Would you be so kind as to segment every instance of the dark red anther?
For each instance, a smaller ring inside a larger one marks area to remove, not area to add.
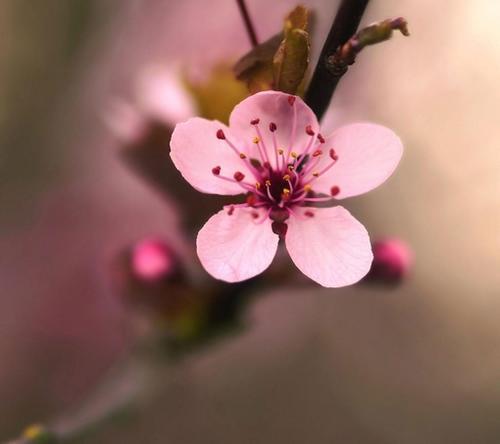
[[[280,222],[273,222],[271,227],[273,232],[278,235],[279,235],[280,239],[284,239],[287,232],[288,227],[286,223]]]
[[[314,151],[313,155],[311,156],[316,157],[317,157],[323,154],[323,152],[322,151],[318,149],[319,150]]]
[[[260,121],[260,120],[261,119],[257,118],[250,121],[251,125],[258,125]]]
[[[309,210],[308,210],[304,212],[304,215],[311,218],[314,217],[314,212],[313,212]]]
[[[288,97],[288,102],[290,106],[293,106],[295,102],[296,98],[296,97],[291,95],[289,96]]]
[[[221,140],[225,140],[225,138],[226,138],[224,133],[222,129],[218,129],[220,130],[217,130],[216,134],[217,138]]]
[[[246,203],[251,207],[252,207],[256,204],[257,200],[257,199],[254,193],[249,193],[246,198]]]
[[[245,177],[246,176],[242,173],[238,171],[236,172],[235,172],[233,176],[236,181],[241,182]]]
[[[230,216],[234,213],[235,207],[232,205],[231,205],[228,210],[227,214]]]
[[[255,211],[254,210],[251,214],[254,219],[258,219],[259,217],[259,216],[258,212]]]
[[[337,196],[340,192],[340,188],[339,187],[335,185],[336,186],[332,186],[330,190],[330,194],[333,196]]]
[[[338,160],[338,156],[333,148],[332,148],[329,150],[329,154],[331,158],[335,161],[337,161]]]
[[[269,125],[269,130],[272,132],[276,131],[277,127],[277,125],[273,122],[272,121]]]
[[[306,133],[311,136],[314,136],[315,134],[315,132],[313,130],[311,125],[307,125],[305,128]]]
[[[325,140],[323,136],[319,133],[318,133],[317,137],[320,143],[323,143],[321,144],[325,143]]]
[[[217,167],[212,168],[212,173],[216,176],[220,175],[221,169],[221,167],[219,166],[215,166]]]

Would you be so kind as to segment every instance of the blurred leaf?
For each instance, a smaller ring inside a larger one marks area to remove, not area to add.
[[[211,120],[215,119],[227,123],[231,112],[235,105],[245,98],[248,94],[245,84],[239,79],[235,79],[230,65],[226,64],[218,64],[212,71],[206,81],[202,82],[193,82],[188,79],[185,80],[186,86],[195,99],[201,116]]]
[[[274,77],[272,69],[272,60],[283,39],[284,33],[280,32],[261,44],[257,46],[239,60],[234,67],[234,71],[237,79],[244,81],[247,85],[249,91],[253,94],[260,91],[273,89],[273,85]]]
[[[308,25],[308,10],[302,6],[298,6],[289,13],[285,19],[283,32],[277,34],[254,48],[237,62],[234,69],[237,78],[245,82],[249,90],[252,94],[260,91],[273,89],[295,94],[304,77],[309,62],[309,35],[306,30]]]

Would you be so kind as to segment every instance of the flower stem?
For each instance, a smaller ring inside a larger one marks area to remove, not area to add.
[[[237,4],[241,15],[245,25],[248,36],[252,45],[252,47],[256,47],[258,45],[258,41],[256,33],[254,27],[244,0],[237,0]]]
[[[368,4],[369,0],[342,0],[339,8],[329,33],[322,50],[305,98],[306,102],[315,113],[319,120],[322,118],[331,100],[333,94],[341,77],[333,75],[328,71],[326,63],[328,56],[334,54],[340,45],[344,44],[356,31],[363,15]]]

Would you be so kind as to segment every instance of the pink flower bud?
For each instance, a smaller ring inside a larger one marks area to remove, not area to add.
[[[395,238],[389,238],[374,242],[373,247],[373,252],[374,258],[371,270],[369,276],[371,279],[388,283],[398,283],[408,276],[411,270],[413,263],[413,253],[410,247],[402,240]]]
[[[162,241],[154,239],[146,239],[136,244],[133,248],[131,254],[131,265],[132,271],[136,278],[146,282],[154,282],[173,275],[177,270],[176,258],[170,248]]]

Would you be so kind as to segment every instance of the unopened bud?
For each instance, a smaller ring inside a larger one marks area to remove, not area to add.
[[[402,240],[395,238],[391,238],[374,242],[372,247],[374,257],[371,269],[368,275],[368,279],[391,284],[396,284],[400,282],[409,275],[413,264],[413,253],[410,247]]]
[[[163,242],[155,239],[148,239],[137,243],[132,249],[131,256],[131,268],[135,277],[145,282],[154,282],[172,276],[177,270],[177,260],[171,249]]]

